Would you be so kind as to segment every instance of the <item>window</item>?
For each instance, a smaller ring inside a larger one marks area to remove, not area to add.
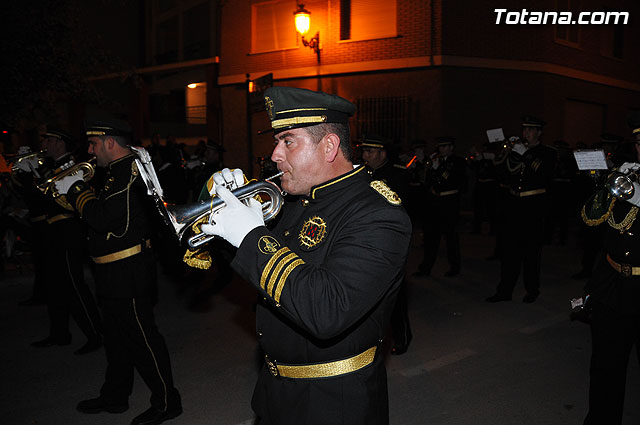
[[[601,43],[601,55],[615,58],[622,59],[624,55],[624,35],[625,25],[619,23],[617,24],[611,24],[603,25],[599,28],[602,32],[600,37]],[[603,12],[611,12],[615,11],[614,9],[605,7]]]
[[[295,8],[295,2],[288,0],[277,0],[268,2],[252,4],[252,53],[265,52],[293,48],[297,47],[297,35],[294,22],[293,15]]]
[[[362,40],[392,37],[397,36],[396,13],[396,0],[341,0],[340,5],[340,40]]]
[[[157,25],[156,30],[156,64],[163,64],[178,61],[178,17],[175,16]]]
[[[580,25],[556,25],[555,41],[569,46],[578,47],[580,42]],[[574,19],[580,14],[580,0],[557,0],[557,6],[556,11],[561,12],[569,11],[573,13]]]
[[[409,97],[403,96],[397,97],[371,98],[362,98],[356,99],[356,109],[357,113],[355,118],[356,134],[356,138],[360,138],[364,134],[370,133],[398,140],[406,140],[410,135],[408,134],[410,110],[410,101]]]
[[[207,91],[206,82],[200,82],[198,83],[193,83],[187,86],[185,95],[186,111],[186,120],[188,124],[206,124],[206,97]]]
[[[209,3],[205,2],[186,11],[183,15],[183,60],[190,60],[210,57],[210,49],[209,45],[210,33]]]

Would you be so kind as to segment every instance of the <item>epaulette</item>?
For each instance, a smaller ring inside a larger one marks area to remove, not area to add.
[[[370,183],[370,187],[371,187],[386,199],[390,204],[395,205],[401,205],[402,203],[400,197],[392,190],[381,180],[375,180]]]
[[[583,206],[581,212],[581,216],[585,224],[589,226],[595,226],[599,225],[608,219],[613,209],[616,198],[609,193],[605,188],[595,193]]]

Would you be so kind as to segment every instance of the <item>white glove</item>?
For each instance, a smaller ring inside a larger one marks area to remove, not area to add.
[[[523,155],[527,150],[527,149],[524,144],[520,143],[515,143],[513,146],[512,151],[513,151],[521,155]]]
[[[628,169],[629,170],[634,170],[638,168],[640,168],[640,164],[632,162],[625,162],[619,167],[617,171],[621,173],[626,173]]]
[[[633,196],[629,199],[627,199],[627,201],[635,206],[640,207],[640,184],[633,182],[635,183],[632,183],[634,188],[634,192]]]
[[[36,158],[26,158],[16,162],[16,167],[22,171],[27,172],[32,172],[40,166],[39,160]]]
[[[232,171],[227,168],[213,174],[214,183],[209,193],[212,197],[216,192],[216,187],[220,186],[224,186],[230,190],[233,190],[244,185],[245,183],[244,179],[244,175],[241,169],[235,169]]]
[[[57,192],[63,195],[68,193],[69,189],[74,183],[78,181],[83,180],[83,173],[78,173],[71,175],[67,176],[58,181],[54,182]]]
[[[254,229],[264,225],[261,203],[250,197],[248,206],[244,204],[223,185],[216,185],[216,194],[225,202],[226,206],[220,209],[213,217],[214,225],[204,224],[200,227],[205,234],[219,236],[226,240],[234,246],[239,247],[246,235]]]
[[[440,164],[439,159],[434,159],[432,162],[432,169],[437,170],[439,168]]]

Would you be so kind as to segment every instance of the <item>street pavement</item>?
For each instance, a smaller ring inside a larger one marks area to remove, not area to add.
[[[522,304],[524,290],[520,280],[511,302],[488,304],[483,299],[493,293],[499,276],[499,262],[485,259],[493,252],[493,237],[468,234],[468,222],[460,227],[463,261],[462,274],[452,278],[442,276],[447,269],[444,248],[430,278],[412,277],[422,256],[420,231],[416,228],[407,270],[413,341],[406,355],[387,357],[391,425],[461,425],[580,425],[587,411],[590,340],[588,325],[569,320],[569,299],[581,295],[584,282],[569,278],[580,269],[580,251],[573,231],[567,245],[547,244],[543,252],[541,297],[533,304]],[[176,386],[181,391],[184,414],[165,424],[202,425],[253,425],[255,419],[249,404],[260,361],[254,330],[256,291],[237,277],[221,289],[210,291],[187,280],[176,283],[160,273],[160,301],[156,311],[157,323],[169,346]],[[68,347],[32,348],[29,343],[47,336],[48,322],[45,306],[18,306],[19,301],[29,297],[34,274],[27,263],[18,270],[7,270],[0,282],[1,371],[0,425],[99,425],[126,424],[149,406],[149,391],[137,375],[127,413],[84,415],[74,409],[78,401],[98,396],[105,368],[104,350],[78,357],[72,353],[85,342],[78,328],[72,323],[73,343]],[[640,425],[640,373],[636,356],[632,356],[629,367],[624,425]]]

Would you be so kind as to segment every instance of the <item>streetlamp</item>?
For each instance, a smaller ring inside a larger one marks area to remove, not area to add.
[[[309,40],[305,40],[304,35],[310,30],[310,15],[311,13],[304,8],[304,4],[298,4],[298,9],[294,13],[295,23],[297,32],[301,35],[301,39],[304,46],[309,47],[316,53],[319,64],[320,62],[320,48],[319,31]]]

